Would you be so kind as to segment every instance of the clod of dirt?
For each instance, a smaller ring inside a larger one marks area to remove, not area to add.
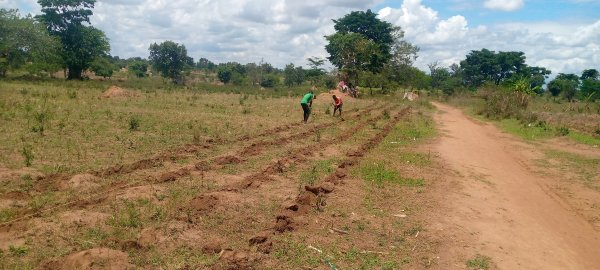
[[[101,97],[104,98],[108,98],[127,97],[139,97],[140,95],[139,93],[121,88],[117,86],[112,86],[104,92],[102,93]]]
[[[261,232],[257,235],[253,237],[249,240],[249,245],[252,246],[257,246],[257,250],[263,253],[268,254],[270,253],[272,249],[273,243],[270,239],[271,233],[268,231],[264,231],[262,232]]]
[[[190,173],[189,169],[185,168],[179,170],[167,172],[160,175],[157,180],[158,180],[159,183],[167,182],[171,182],[176,180],[179,178],[189,175]]]
[[[208,162],[204,161],[200,161],[195,164],[194,167],[197,171],[202,171],[202,172],[211,170],[210,169],[210,164]]]
[[[268,240],[269,240],[271,233],[268,231],[263,231],[253,237],[249,240],[249,245],[254,246],[252,245],[257,245],[265,242]]]
[[[341,180],[347,176],[347,172],[345,168],[341,168],[341,167],[337,169],[336,169],[335,173],[329,176],[325,179],[325,183],[327,183],[338,184]],[[331,188],[331,191],[333,191],[333,186],[329,186],[328,189]]]
[[[125,240],[120,243],[120,248],[123,250],[136,250],[142,248],[142,247],[137,241],[133,240]]]
[[[219,157],[215,159],[215,163],[219,165],[233,164],[237,164],[241,162],[242,161],[239,157],[229,155],[225,156]]]
[[[102,269],[119,270],[134,269],[133,265],[129,263],[129,256],[124,252],[106,248],[94,248],[69,255],[62,259],[52,261],[45,265],[44,269],[70,269],[82,269],[97,270]]]
[[[206,254],[216,254],[220,253],[223,249],[222,248],[222,243],[219,241],[207,241],[202,247],[202,252]]]
[[[189,202],[189,209],[200,212],[206,212],[211,210],[215,208],[215,207],[218,203],[219,199],[215,195],[209,194],[207,195],[202,195],[197,197],[193,199]]]
[[[76,190],[79,192],[87,192],[96,188],[100,187],[100,185],[101,179],[93,175],[89,174],[78,174],[69,179],[66,183],[62,184],[63,188],[71,188]]]
[[[326,193],[324,194],[331,193],[334,189],[334,187],[332,183],[328,182],[325,182],[317,186],[311,186],[307,185],[305,186],[305,190],[310,192],[316,195],[318,195],[322,193]]]
[[[290,201],[283,203],[282,205],[284,209],[294,211],[298,211],[299,207],[299,206],[296,202]]]
[[[254,260],[248,252],[244,251],[234,251],[230,249],[225,249],[220,252],[219,257],[220,260],[226,262],[230,266],[226,269],[251,269],[254,263]]]
[[[353,165],[357,162],[351,159],[350,159],[348,160],[343,161],[339,166],[338,164],[338,168],[342,168],[341,169],[353,166]]]
[[[137,245],[144,248],[148,248],[153,246],[159,243],[165,239],[165,238],[161,231],[155,228],[144,228],[139,234],[137,241]]]
[[[316,205],[317,200],[317,196],[313,193],[309,192],[305,192],[301,194],[296,198],[296,202],[298,205],[305,206],[312,206]]]
[[[295,225],[292,217],[289,216],[284,214],[282,214],[277,216],[275,225],[274,230],[280,233],[282,233],[288,231],[292,231],[295,229]]]
[[[274,180],[270,177],[262,173],[256,173],[258,174],[253,174],[245,178],[244,179],[240,184],[240,188],[246,189],[252,187],[260,187],[263,182],[272,181]]]

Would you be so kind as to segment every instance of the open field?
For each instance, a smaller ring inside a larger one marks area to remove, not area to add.
[[[568,136],[557,136],[555,130],[524,126],[517,120],[492,121],[498,127],[461,113],[457,109],[436,103],[437,109],[426,100],[403,102],[394,95],[361,99],[345,98],[344,117],[331,117],[330,93],[321,93],[315,101],[309,124],[300,123],[299,88],[287,92],[255,89],[239,95],[234,89],[199,86],[184,88],[155,87],[128,82],[111,89],[110,82],[71,82],[67,83],[10,81],[1,83],[2,131],[0,177],[0,269],[332,269],[501,269],[546,267],[550,269],[571,264],[579,270],[597,263],[589,251],[597,245],[600,220],[599,156],[593,135],[580,131],[587,144]],[[568,254],[561,257],[547,257],[555,252]],[[557,239],[572,239],[557,245]]]
[[[89,88],[83,83],[60,86],[54,84],[10,82],[2,84],[2,131],[6,136],[1,145],[2,167],[0,254],[2,269],[69,269],[95,266],[111,269],[131,268],[178,269],[276,269],[321,268],[330,264],[345,268],[359,269],[417,267],[435,264],[434,249],[419,233],[424,229],[419,214],[424,204],[418,203],[434,176],[422,169],[430,163],[430,154],[416,148],[435,133],[429,107],[392,101],[345,99],[343,119],[326,113],[331,96],[322,93],[315,101],[313,114],[307,125],[300,124],[299,96],[248,95],[213,93],[199,89],[154,89],[143,91],[123,88],[130,96],[101,98],[107,86],[102,84]]]

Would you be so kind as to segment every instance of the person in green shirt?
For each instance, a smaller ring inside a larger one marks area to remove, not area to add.
[[[304,95],[300,103],[304,113],[304,123],[306,123],[310,115],[313,99],[317,98],[314,95],[313,91],[311,90],[310,92]]]

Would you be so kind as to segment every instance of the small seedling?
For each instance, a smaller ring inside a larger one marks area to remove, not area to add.
[[[34,158],[33,152],[30,145],[24,145],[21,152],[24,158],[24,162],[26,167],[30,167]]]
[[[383,112],[383,115],[384,119],[390,119],[390,114],[388,110],[386,108]]]
[[[129,130],[133,131],[137,131],[139,128],[140,124],[140,120],[136,117],[131,117],[129,121]]]

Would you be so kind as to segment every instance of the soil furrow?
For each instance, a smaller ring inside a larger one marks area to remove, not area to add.
[[[112,194],[125,188],[132,188],[140,185],[140,182],[171,182],[188,175],[193,171],[208,171],[216,169],[209,164],[215,162],[217,165],[230,164],[238,164],[244,162],[249,157],[259,155],[263,147],[279,146],[290,142],[295,139],[304,137],[318,130],[324,129],[333,126],[339,122],[333,122],[323,123],[315,126],[309,130],[278,139],[273,142],[261,141],[250,145],[239,151],[239,155],[244,156],[244,159],[239,159],[234,156],[226,155],[213,158],[194,161],[194,164],[184,166],[180,168],[160,174],[156,179],[144,179],[133,184],[120,182],[112,184],[107,189],[86,197],[48,208],[45,208],[34,212],[28,211],[23,211],[17,215],[14,219],[0,224],[0,227],[5,226],[28,217],[39,216],[43,212],[55,210],[62,207],[73,206],[81,207],[102,202]],[[104,173],[94,172],[92,174],[101,176],[130,173],[137,170],[147,169],[159,166],[165,161],[173,157],[165,153],[150,159],[142,160],[129,164],[111,168],[104,171]],[[259,136],[274,135],[288,130],[299,125],[291,124],[276,128],[258,135]],[[212,147],[209,143],[204,145],[189,145],[190,149],[186,150],[182,148],[179,150],[193,153],[202,149],[208,149]],[[369,113],[374,110],[375,104],[368,106],[362,111],[351,116],[353,118],[358,118],[365,113]],[[56,187],[60,181],[68,181],[68,177],[62,175],[52,181]],[[234,141],[243,141],[247,138],[241,137]],[[361,129],[367,123],[361,123]],[[355,126],[352,130],[359,130]]]
[[[321,210],[325,203],[327,195],[335,190],[335,185],[339,184],[347,175],[348,168],[358,163],[361,158],[380,143],[392,130],[397,123],[409,112],[410,108],[406,108],[401,111],[388,122],[381,131],[367,141],[355,150],[346,154],[346,159],[339,164],[336,171],[324,179],[323,184],[312,186],[304,186],[305,191],[299,193],[294,201],[284,204],[279,212],[275,217],[274,223],[248,240],[249,246],[256,246],[256,250],[263,253],[270,253],[273,244],[270,238],[273,234],[281,233],[298,230],[301,226],[303,217],[310,213],[310,209],[314,208]]]

